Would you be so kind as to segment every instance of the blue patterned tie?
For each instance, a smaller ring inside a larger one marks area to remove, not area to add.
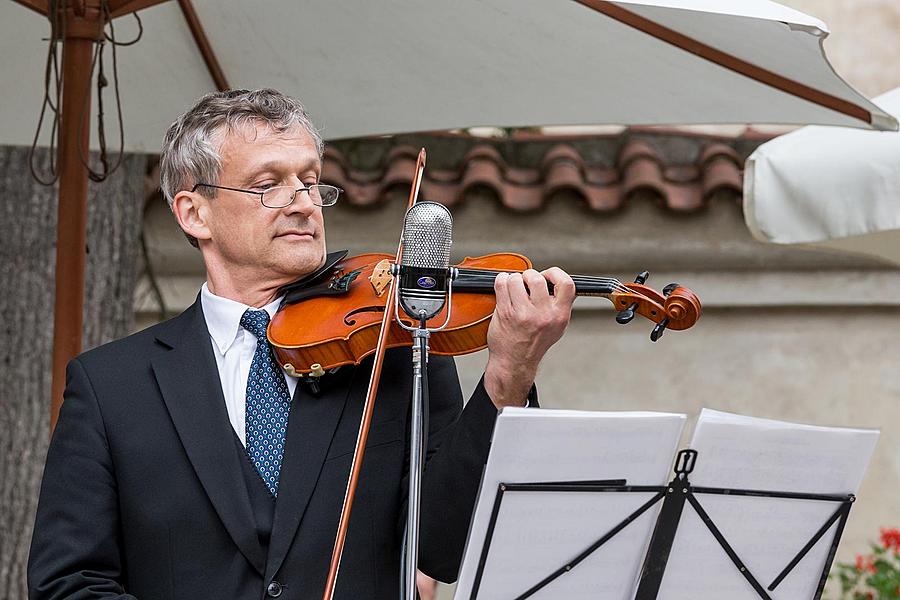
[[[248,377],[246,392],[246,450],[273,496],[277,497],[280,469],[282,461],[291,399],[284,375],[275,361],[266,336],[266,331],[270,318],[265,310],[247,309],[242,316],[240,325],[258,338]]]

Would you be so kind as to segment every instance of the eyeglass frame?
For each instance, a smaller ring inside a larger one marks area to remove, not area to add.
[[[308,193],[313,186],[326,186],[336,189],[338,193],[338,199],[344,190],[341,188],[327,184],[313,184],[309,186],[294,189],[290,202],[282,206],[274,207],[270,207],[263,202],[263,195],[269,190],[258,191],[236,188],[199,182],[193,186],[190,193],[194,193],[198,187],[210,187],[212,188],[258,195],[261,205],[267,208],[274,209],[284,208],[291,205],[295,200],[298,193],[305,191]],[[310,195],[310,200],[314,205],[322,207],[333,206],[337,203],[337,197],[334,203],[330,204],[318,204],[312,200]],[[274,186],[272,187],[285,187],[289,188],[293,186]]]

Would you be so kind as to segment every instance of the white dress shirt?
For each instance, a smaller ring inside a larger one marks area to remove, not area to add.
[[[207,282],[201,288],[201,304],[211,341],[230,423],[242,444],[246,446],[246,390],[249,371],[257,345],[257,338],[240,326],[241,317],[247,309],[251,307],[229,299],[215,295],[209,291]],[[281,297],[259,310],[266,310],[271,318],[278,308]],[[297,383],[297,379],[284,374],[289,392],[293,396]]]

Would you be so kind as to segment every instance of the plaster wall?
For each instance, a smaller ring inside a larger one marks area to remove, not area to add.
[[[836,71],[864,94],[871,97],[883,93],[900,85],[900,63],[896,59],[900,51],[900,6],[895,0],[780,0],[781,3],[815,16],[829,25],[831,33],[824,43],[825,49]]]

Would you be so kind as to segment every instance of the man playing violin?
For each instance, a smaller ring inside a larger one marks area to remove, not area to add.
[[[266,340],[265,327],[280,305],[279,288],[317,270],[326,258],[323,208],[337,202],[340,190],[320,183],[323,142],[299,102],[272,90],[237,90],[207,95],[175,122],[167,133],[161,159],[161,186],[181,229],[202,254],[207,276],[195,303],[176,318],[80,355],[69,363],[65,400],[47,458],[28,571],[30,598],[235,599],[270,597],[317,600],[322,594],[372,362],[342,368],[322,378],[321,389],[311,390],[280,369]],[[464,408],[453,358],[431,357],[429,445],[422,490],[420,569],[442,581],[455,580],[497,410],[534,402],[533,383],[541,359],[566,329],[576,291],[570,277],[558,268],[496,277],[496,307],[488,335],[489,357],[483,378]],[[398,598],[405,512],[410,369],[409,348],[388,351],[336,590],[336,598]]]

